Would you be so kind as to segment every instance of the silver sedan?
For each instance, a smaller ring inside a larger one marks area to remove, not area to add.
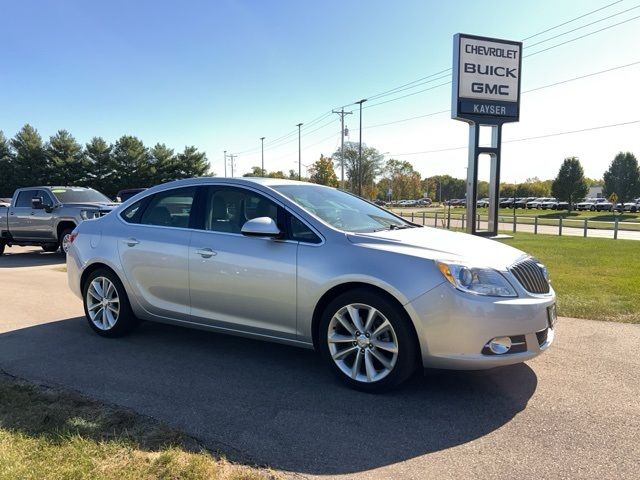
[[[546,350],[554,340],[555,298],[545,266],[523,252],[492,240],[416,225],[348,193],[319,185],[276,179],[197,178],[160,185],[135,196],[104,217],[83,222],[73,232],[67,260],[69,286],[82,300],[90,327],[100,336],[115,337],[128,333],[143,319],[274,341],[318,350],[336,375],[352,387],[379,392],[399,385],[420,366],[451,369],[483,369],[526,361]]]

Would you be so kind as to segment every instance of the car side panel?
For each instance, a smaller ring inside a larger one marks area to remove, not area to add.
[[[315,308],[322,296],[334,287],[348,283],[363,283],[377,287],[387,292],[402,305],[432,289],[444,281],[443,276],[436,270],[432,261],[407,255],[401,255],[382,250],[378,250],[363,244],[355,245],[344,237],[340,240],[336,238],[331,244],[316,245],[300,244],[298,252],[298,340],[305,341],[312,341],[312,321]],[[328,262],[326,258],[340,258],[339,262]]]

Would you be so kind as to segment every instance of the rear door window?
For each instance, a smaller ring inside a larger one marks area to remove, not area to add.
[[[174,189],[158,193],[151,198],[140,219],[140,224],[182,228],[189,228],[192,207],[197,187],[187,187]],[[129,212],[134,219],[136,213],[132,209],[138,204],[134,204],[125,211],[125,215]]]
[[[32,204],[31,199],[37,196],[37,190],[24,190],[19,193],[16,202],[15,207],[20,208],[31,208]]]

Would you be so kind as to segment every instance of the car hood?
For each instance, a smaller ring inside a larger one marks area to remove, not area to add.
[[[497,241],[467,234],[428,227],[419,227],[397,230],[388,230],[370,233],[358,233],[348,234],[349,241],[355,244],[434,260],[452,260],[476,266],[484,266],[500,270],[505,270],[527,254],[523,252]]]
[[[66,207],[79,208],[97,208],[101,210],[112,210],[120,204],[116,203],[89,202],[75,203],[67,202],[62,205]]]

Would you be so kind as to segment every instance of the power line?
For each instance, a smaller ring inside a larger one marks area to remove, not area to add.
[[[523,42],[530,39],[561,27],[568,24],[597,12],[605,9],[622,2],[624,0],[618,0],[616,1],[604,6],[584,14],[564,22],[532,35],[521,40],[524,41]]]
[[[554,39],[593,25],[617,16],[628,12],[635,9],[640,8],[640,4],[630,8],[616,13],[592,22],[561,33],[556,35],[532,44],[527,45],[523,48],[530,48]]]
[[[386,91],[367,97],[371,100],[373,100],[396,93],[418,87],[436,80],[431,78],[444,73],[451,72],[452,68],[448,68]],[[627,12],[640,7],[640,5],[628,9],[600,19],[555,36],[546,39],[531,45],[526,45],[523,49],[529,48],[533,46],[541,44],[561,36],[601,22],[613,17]],[[525,41],[532,38],[565,25],[612,6],[624,0],[619,0],[612,3],[574,18],[525,38],[521,41]],[[352,103],[344,106],[355,105]],[[424,81],[428,79],[432,80]]]
[[[615,27],[629,22],[640,18],[640,15],[633,17],[625,20],[594,31],[566,41],[552,46],[523,56],[523,59],[533,56],[538,54],[564,45],[590,36]]]
[[[396,87],[368,97],[370,100],[374,100],[415,88],[448,77],[448,75],[442,75],[452,70],[450,67]],[[539,54],[609,29],[627,23],[640,17],[636,16],[566,41],[532,53],[522,57],[524,58]],[[622,2],[624,0],[619,0],[578,16],[529,36],[521,41],[525,41],[581,19]],[[639,7],[639,5],[595,21],[525,47],[529,48],[546,42],[561,36],[606,20]],[[369,108],[388,103],[432,90],[450,84],[450,81],[381,102],[371,104],[363,108]],[[297,129],[268,142],[267,147],[271,149],[293,142],[294,140],[283,142],[298,133]],[[305,128],[312,126],[332,114],[332,109],[306,124]],[[261,147],[257,147],[238,152],[243,154],[258,151]],[[325,124],[321,127],[305,133],[309,134],[329,124]],[[338,108],[343,108],[356,103],[350,103]],[[423,116],[430,116],[439,112],[435,112]],[[388,124],[401,122],[397,121]]]
[[[576,130],[560,132],[516,139],[502,141],[502,143],[513,143],[545,138],[553,137],[572,134],[603,129],[623,126],[640,123],[640,120],[634,120],[632,121],[586,128]],[[437,153],[466,149],[469,147],[465,145],[466,146],[455,147],[440,149],[406,153],[395,153],[390,156],[407,156],[424,154]]]

